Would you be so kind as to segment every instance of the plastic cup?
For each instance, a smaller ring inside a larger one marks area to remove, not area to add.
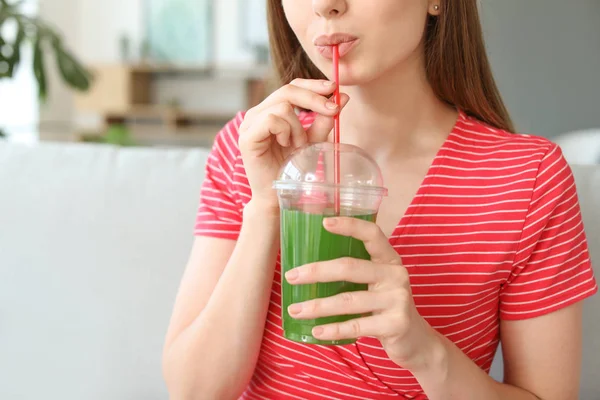
[[[346,282],[337,282],[300,285],[290,285],[285,278],[285,273],[294,268],[311,263],[347,257],[369,260],[369,255],[362,241],[349,237],[332,234],[323,227],[324,218],[336,216],[334,202],[339,199],[339,215],[352,217],[375,222],[381,201],[388,191],[383,187],[381,171],[374,160],[358,147],[342,144],[321,143],[304,146],[293,153],[284,163],[274,187],[278,192],[281,214],[281,286],[283,333],[287,339],[308,344],[339,345],[354,343],[356,340],[322,341],[312,337],[312,327],[349,320],[360,315],[341,315],[308,320],[298,320],[291,317],[287,310],[289,305],[314,299],[333,296],[343,292],[367,290],[368,285]],[[334,165],[339,162],[339,181],[335,178]]]

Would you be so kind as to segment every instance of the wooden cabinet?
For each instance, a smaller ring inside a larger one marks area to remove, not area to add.
[[[227,69],[212,67],[177,67],[165,65],[102,65],[90,67],[95,77],[91,89],[86,93],[76,95],[76,106],[79,111],[100,115],[106,124],[121,123],[133,125],[150,121],[163,126],[169,131],[178,132],[197,125],[218,124],[232,118],[232,112],[218,112],[199,109],[190,110],[175,104],[157,104],[152,101],[156,80],[168,77],[184,76],[189,79],[209,80],[214,79],[237,79],[245,85],[245,107],[250,108],[262,101],[267,95],[266,82],[269,72],[268,68],[262,67],[239,69]]]

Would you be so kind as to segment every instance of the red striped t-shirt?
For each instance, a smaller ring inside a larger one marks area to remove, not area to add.
[[[417,309],[430,325],[450,339],[483,370],[489,371],[499,340],[499,321],[531,318],[555,311],[592,295],[598,290],[593,275],[573,175],[558,146],[543,138],[509,133],[492,128],[461,112],[452,131],[436,156],[415,197],[389,239],[407,268]],[[361,338],[353,345],[331,347],[300,344],[283,339],[281,326],[280,265],[278,258],[261,350],[254,374],[242,399],[428,399],[411,373],[391,361],[375,338]],[[252,196],[238,147],[238,129],[243,119],[241,112],[218,134],[207,164],[195,230],[198,235],[237,240],[242,222],[242,210]],[[302,114],[303,126],[308,127],[314,118],[311,114]]]

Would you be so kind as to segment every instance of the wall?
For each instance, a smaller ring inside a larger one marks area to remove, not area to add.
[[[79,6],[78,15],[80,26],[76,39],[76,45],[79,56],[88,63],[114,63],[120,59],[119,42],[121,35],[125,34],[131,38],[132,49],[139,47],[143,37],[143,0],[104,0],[100,1],[88,0],[76,0]],[[57,0],[40,0],[43,1],[54,2]]]
[[[600,69],[600,11],[599,0],[579,0],[572,2],[559,0],[482,0],[482,18],[492,65],[501,91],[519,130],[551,137],[566,131],[600,126],[600,79],[597,74]],[[130,0],[123,2],[116,0],[40,0],[41,15],[51,18],[65,33],[66,38],[86,61],[99,62],[115,62],[119,59],[118,37],[125,31],[131,36],[134,46],[143,36],[143,0]],[[239,0],[215,0],[215,55],[217,63],[226,65],[246,63],[252,60],[252,56],[244,46],[241,33]],[[42,111],[42,121],[72,121],[74,113],[70,93],[53,79],[51,101]],[[237,98],[244,88],[231,82],[209,103],[216,108],[237,108],[232,99]],[[197,84],[188,90],[189,96],[185,103],[200,104],[201,93],[215,93],[214,83],[209,86]],[[180,82],[162,89],[168,93],[186,85]]]
[[[85,63],[116,63],[120,60],[119,39],[124,33],[130,38],[132,49],[138,49],[144,37],[144,0],[105,0],[101,1],[87,0],[40,0],[40,15],[50,21],[61,29],[68,44]],[[183,79],[172,82],[159,82],[156,96],[159,100],[168,98],[173,93],[186,93],[181,100],[184,105],[208,107],[213,111],[236,110],[242,107],[245,94],[245,87],[242,82],[229,79],[225,82],[200,82]],[[215,63],[225,66],[248,64],[252,62],[253,56],[241,41],[239,0],[214,0],[214,11]],[[41,109],[40,124],[42,130],[59,131],[71,131],[73,122],[85,125],[94,125],[98,119],[78,116],[74,108],[72,94],[60,81],[54,70],[51,74],[51,95],[47,105]],[[210,98],[201,94],[211,93]]]
[[[248,63],[253,60],[252,56],[247,48],[243,44],[241,29],[241,14],[240,0],[214,0],[215,4],[215,28],[216,50],[215,55],[217,63],[227,65]]]
[[[105,0],[101,1],[85,0],[79,0],[79,9],[78,13],[81,28],[78,32],[77,41],[77,48],[81,57],[88,62],[101,63],[111,63],[119,60],[119,39],[122,34],[130,36],[132,48],[137,49],[144,37],[144,0],[129,0],[125,2],[118,0]],[[252,56],[242,43],[240,28],[240,0],[213,0],[215,49],[214,48],[215,63],[227,65],[252,62]],[[58,0],[40,0],[53,3]]]
[[[498,84],[518,129],[522,132],[533,133],[549,137],[571,130],[600,127],[600,18],[600,0],[578,0],[574,1],[556,0],[482,0],[482,15],[489,53]]]
[[[48,73],[48,85],[49,97],[45,104],[40,105],[40,125],[49,129],[59,129],[65,126],[65,121],[71,121],[74,115],[73,100],[70,90],[66,88],[59,76],[53,57],[47,57],[46,62],[46,66]],[[81,25],[79,17],[80,6],[82,2],[78,0],[39,0],[39,6],[38,10],[40,17],[48,21],[61,31],[68,47],[73,50],[78,51],[76,40],[79,34]]]
[[[119,0],[105,0],[101,2],[84,0],[80,11],[81,23],[86,29],[80,29],[78,48],[82,58],[90,63],[113,63],[119,61],[119,37],[125,33],[130,37],[132,48],[137,50],[145,35],[144,28],[144,0],[130,0],[126,2]],[[178,98],[183,107],[208,111],[237,111],[244,107],[245,87],[243,80],[230,79],[203,81],[183,77],[178,79],[161,79],[156,82],[155,101],[163,103],[174,97]],[[225,67],[249,64],[253,61],[252,54],[243,46],[240,19],[240,0],[213,0],[213,10],[215,22],[213,26],[214,44],[214,62]]]

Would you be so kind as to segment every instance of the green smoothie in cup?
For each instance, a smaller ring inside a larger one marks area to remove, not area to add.
[[[326,317],[310,320],[298,320],[291,317],[287,310],[289,305],[306,301],[317,298],[331,297],[343,292],[367,290],[368,285],[348,282],[338,282],[295,285],[290,285],[285,278],[285,273],[296,267],[319,261],[326,261],[346,257],[369,260],[370,257],[362,241],[349,237],[342,236],[331,233],[322,226],[324,218],[334,215],[332,210],[323,214],[313,214],[295,210],[283,210],[281,214],[281,225],[282,313],[284,336],[289,339],[295,341],[314,344],[351,344],[356,340],[328,341],[320,341],[312,336],[312,328],[319,325],[341,322],[360,316],[358,315],[346,315]],[[366,214],[353,216],[368,221],[375,222],[376,214]]]
[[[312,337],[312,329],[316,326],[346,321],[360,316],[351,314],[325,317],[312,320],[292,319],[287,310],[289,305],[319,298],[331,297],[344,292],[368,290],[368,285],[348,282],[335,282],[295,285],[290,285],[285,278],[285,273],[294,268],[315,262],[332,260],[347,257],[369,260],[370,256],[361,240],[329,233],[323,226],[323,220],[328,217],[345,216],[374,222],[382,199],[388,192],[382,185],[381,173],[376,163],[362,150],[354,146],[342,144],[320,143],[307,145],[297,150],[286,160],[274,185],[278,192],[281,215],[281,285],[283,336],[291,340],[309,344],[341,345],[354,343],[355,339],[332,341],[322,341]],[[339,156],[339,171],[336,160]],[[340,174],[334,177],[334,171]]]

